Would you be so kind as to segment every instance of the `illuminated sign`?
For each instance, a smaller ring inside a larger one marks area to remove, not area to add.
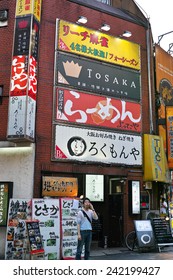
[[[139,45],[117,37],[113,37],[103,33],[89,29],[88,28],[64,21],[58,20],[57,22],[58,36],[57,45],[57,49],[89,57],[119,65],[129,67],[135,69],[140,70],[140,47]]]

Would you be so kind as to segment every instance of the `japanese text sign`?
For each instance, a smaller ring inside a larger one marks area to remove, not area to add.
[[[64,51],[73,53],[89,57],[128,67],[139,70],[140,68],[140,50],[139,45],[119,38],[113,37],[103,33],[89,29],[85,27],[74,24],[64,21],[58,21],[58,28],[59,34],[57,48]]]
[[[16,7],[16,16],[22,16],[30,14],[34,14],[34,15],[38,21],[40,21],[41,15],[41,8],[42,0],[17,0]]]
[[[56,125],[55,132],[55,159],[83,161],[91,161],[96,162],[120,164],[131,165],[142,165],[142,149],[141,136],[122,134],[105,131],[83,128],[71,127]]]
[[[91,95],[80,92],[79,91],[69,90],[61,88],[57,88],[57,102],[56,119],[59,120],[93,126],[94,125],[102,127],[111,128],[115,128],[120,130],[124,130],[137,132],[141,132],[141,104],[137,103],[130,102],[119,99],[107,98],[103,96]]]
[[[140,101],[141,97],[140,76],[139,72],[128,68],[122,67],[88,59],[79,57],[72,55],[66,54],[61,52],[57,52],[56,59],[55,85],[61,84],[75,88],[96,93],[108,95],[108,96],[124,98],[131,99],[136,101]]]
[[[63,177],[49,177],[45,176],[43,177],[42,194],[44,196],[49,196],[68,197],[72,197],[77,196],[78,192],[78,183],[77,178]]]

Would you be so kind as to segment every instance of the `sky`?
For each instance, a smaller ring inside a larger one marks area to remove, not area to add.
[[[154,41],[154,43],[158,43],[158,36],[167,33],[171,31],[173,31],[173,0],[163,0],[165,1],[157,0],[134,0],[139,7],[140,8],[141,6],[141,9],[144,15],[148,18],[151,25],[152,32]],[[160,42],[160,46],[166,51],[168,51],[169,47],[170,46],[168,45],[173,43],[173,32],[171,33],[163,36],[162,40]],[[170,49],[173,50],[173,48]]]

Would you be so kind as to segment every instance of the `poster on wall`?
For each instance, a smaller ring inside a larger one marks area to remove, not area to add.
[[[114,133],[108,131],[96,130],[84,128],[73,127],[60,125],[56,125],[55,130],[55,159],[83,161],[89,161],[96,162],[120,164],[131,165],[142,165],[142,143],[141,136],[131,135],[126,134]]]
[[[91,174],[86,174],[86,197],[87,197],[92,201],[103,201],[104,199],[104,177],[103,175]]]
[[[5,259],[8,260],[21,260],[26,258],[27,248],[27,242],[26,235],[27,237],[26,221],[31,219],[31,200],[29,199],[10,199],[8,215],[7,226],[6,238],[5,255]]]
[[[140,74],[139,72],[134,70],[120,67],[93,60],[80,57],[60,52],[56,53],[55,85],[63,84],[64,86],[76,88],[81,90],[90,91],[95,93],[99,93],[114,97],[130,99],[137,101],[140,101],[141,97]]]
[[[62,215],[61,219],[62,230],[61,228],[62,236],[62,246],[61,244],[62,250],[62,259],[75,259],[77,244],[77,222],[76,220],[77,214],[80,208],[80,201],[72,198],[62,198],[60,199],[61,209],[61,215]]]
[[[50,260],[56,260],[60,259],[60,210],[59,199],[53,199],[49,198],[51,199],[32,199],[32,219],[35,220],[39,220],[40,231],[42,236],[43,247],[45,252],[45,259]]]
[[[63,121],[71,123],[82,124],[93,126],[103,127],[115,129],[122,130],[137,132],[141,132],[141,105],[138,103],[130,102],[123,100],[119,99],[115,99],[108,97],[80,92],[76,90],[70,90],[58,87],[56,90],[57,106],[56,113],[56,117],[57,121]]]

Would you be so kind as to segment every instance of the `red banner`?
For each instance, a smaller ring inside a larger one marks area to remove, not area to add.
[[[108,97],[94,95],[67,89],[57,88],[57,104],[56,119],[59,120],[81,124],[104,127],[137,132],[141,132],[141,105],[138,103],[130,102],[123,100],[119,99],[115,99]]]

